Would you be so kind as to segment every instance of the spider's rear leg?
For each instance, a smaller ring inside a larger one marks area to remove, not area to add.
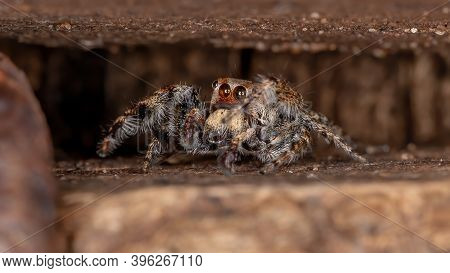
[[[105,157],[109,155],[118,147],[128,138],[137,134],[139,130],[146,131],[146,128],[143,121],[145,117],[146,113],[147,106],[147,102],[145,100],[140,102],[131,108],[125,111],[124,114],[118,117],[109,128],[107,132],[107,136],[103,138],[103,140],[99,142],[98,147],[97,154],[101,157]]]
[[[205,149],[202,142],[201,142],[203,126],[205,121],[205,114],[200,104],[200,108],[193,108],[188,112],[183,120],[174,121],[178,124],[182,124],[180,130],[176,132],[176,136],[165,135],[161,135],[157,139],[153,134],[145,157],[144,170],[149,172],[150,166],[156,165],[163,162],[166,159],[177,152],[179,148],[192,153],[201,152]],[[177,140],[176,137],[180,137]]]
[[[316,120],[312,119],[308,116],[304,116],[305,125],[309,127],[311,131],[315,132],[321,137],[325,139],[328,143],[332,143],[333,145],[341,150],[347,154],[351,158],[360,162],[368,162],[365,158],[354,152],[352,148],[344,139],[340,134],[336,133],[336,129],[329,126],[325,124],[321,123]]]
[[[198,98],[199,92],[197,87],[186,85],[172,85],[162,88],[155,92],[155,94],[142,100],[126,111],[122,116],[118,117],[108,131],[107,135],[99,144],[97,152],[102,158],[112,153],[118,146],[122,144],[124,140],[140,132],[149,133],[149,132],[161,134],[165,134],[171,137],[176,136],[179,126],[178,121],[183,118],[179,117],[185,109],[191,109],[197,107],[201,104]]]

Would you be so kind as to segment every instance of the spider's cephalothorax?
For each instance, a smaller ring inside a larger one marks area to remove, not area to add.
[[[354,159],[361,161],[366,160],[354,152],[342,137],[341,130],[328,121],[326,117],[313,111],[303,100],[301,95],[290,87],[285,81],[272,77],[259,76],[254,82],[239,79],[223,78],[214,81],[210,106],[208,110],[205,104],[199,100],[199,90],[193,86],[177,85],[162,88],[153,95],[140,101],[116,120],[110,128],[107,135],[99,144],[98,154],[103,157],[108,155],[127,138],[140,132],[150,134],[152,140],[149,145],[146,157],[145,168],[157,163],[169,155],[180,150],[190,153],[214,153],[218,155],[218,162],[227,174],[234,172],[234,164],[243,155],[252,156],[264,164],[260,172],[270,172],[282,165],[287,165],[311,150],[312,135],[316,134],[342,150]]]

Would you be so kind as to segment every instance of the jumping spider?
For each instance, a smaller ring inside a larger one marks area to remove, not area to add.
[[[104,157],[110,154],[126,139],[141,132],[151,135],[151,141],[148,147],[144,169],[148,170],[149,166],[158,163],[179,149],[188,153],[197,154],[213,153],[218,155],[218,163],[226,173],[234,173],[234,163],[240,160],[241,156],[252,156],[262,163],[261,173],[273,172],[277,167],[293,162],[311,150],[312,134],[314,133],[341,149],[353,159],[364,162],[364,158],[352,151],[350,145],[346,143],[338,127],[331,124],[326,117],[311,110],[300,94],[293,89],[284,81],[273,77],[259,76],[255,81],[227,78],[220,78],[212,84],[213,91],[209,108],[199,98],[199,89],[189,85],[172,85],[159,89],[155,94],[140,101],[115,120],[107,135],[99,144],[98,155]]]

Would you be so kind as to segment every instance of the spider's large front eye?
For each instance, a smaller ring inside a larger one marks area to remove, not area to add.
[[[212,85],[213,89],[216,89],[217,88],[219,83],[218,82],[217,80],[213,82]]]
[[[236,99],[240,100],[246,97],[246,95],[247,91],[245,87],[241,86],[238,86],[234,89],[233,93]]]
[[[223,84],[219,87],[219,95],[222,97],[227,97],[229,96],[231,92],[231,86],[225,83]]]

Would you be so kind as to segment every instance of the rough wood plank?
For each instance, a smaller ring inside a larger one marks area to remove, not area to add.
[[[224,177],[217,168],[214,161],[202,161],[197,159],[188,164],[155,167],[148,175],[139,170],[142,162],[136,159],[120,159],[59,162],[55,171],[63,188],[63,203],[61,217],[85,205],[89,205],[64,221],[64,227],[70,239],[70,250],[84,252],[131,252],[135,251],[204,252],[437,252],[450,248],[450,161],[447,153],[416,151],[392,154],[387,157],[372,157],[369,164],[346,162],[307,160],[281,170],[275,175],[259,176],[254,165],[246,163],[238,168],[239,173],[231,177]],[[391,221],[399,223],[430,242],[425,241],[400,227]],[[375,210],[386,217],[381,216],[370,209]],[[112,194],[103,195],[113,190]]]
[[[76,46],[71,40],[75,40],[83,46],[89,48],[107,47],[111,45],[147,45],[157,42],[171,43],[186,42],[201,44],[206,43],[221,47],[252,48],[263,50],[300,52],[305,51],[312,52],[334,50],[355,52],[383,38],[369,50],[379,55],[385,51],[424,48],[428,49],[448,47],[448,22],[449,4],[443,6],[441,0],[376,0],[368,1],[348,0],[340,1],[338,6],[333,0],[306,1],[252,0],[243,1],[235,0],[210,2],[193,0],[143,1],[124,2],[120,0],[81,0],[77,1],[61,0],[42,1],[26,0],[19,3],[9,2],[15,9],[0,4],[0,35],[31,43],[39,43],[51,46]]]

